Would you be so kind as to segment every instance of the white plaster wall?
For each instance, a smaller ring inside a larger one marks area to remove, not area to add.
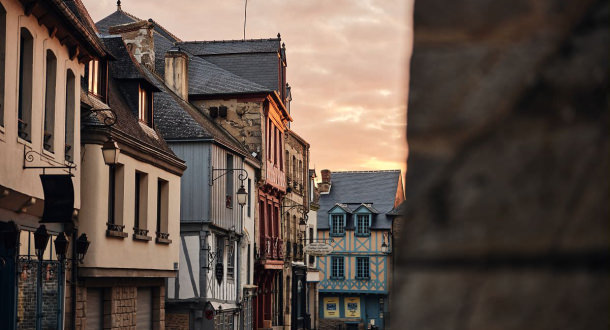
[[[46,27],[39,25],[35,17],[24,15],[22,5],[16,1],[0,0],[7,13],[6,24],[5,90],[4,109],[4,127],[0,127],[0,155],[2,163],[0,167],[0,185],[39,199],[38,203],[42,203],[43,191],[39,175],[43,171],[38,169],[23,169],[24,147],[45,155],[41,158],[36,155],[34,165],[47,165],[44,160],[49,159],[64,164],[64,149],[66,77],[67,70],[71,69],[75,76],[75,94],[77,98],[74,109],[75,117],[73,130],[74,134],[74,164],[78,167],[72,171],[75,194],[74,208],[80,209],[80,156],[80,103],[78,97],[80,89],[80,78],[84,73],[84,66],[75,59],[70,61],[67,48],[61,45],[58,39],[49,37],[49,33]],[[34,39],[33,68],[31,142],[19,139],[17,135],[18,101],[18,84],[20,27],[28,28]],[[43,151],[43,132],[46,49],[52,50],[57,59],[57,77],[56,88],[54,153]],[[47,170],[47,174],[62,174],[62,170]]]
[[[120,208],[121,203],[117,203],[116,207],[123,217],[124,231],[130,235],[125,238],[106,237],[108,213],[108,202],[109,168],[104,162],[100,145],[90,144],[84,146],[82,158],[83,167],[82,204],[82,210],[79,217],[81,232],[86,232],[91,242],[83,267],[120,268],[160,270],[173,270],[179,258],[180,230],[180,177],[150,164],[135,159],[125,154],[121,153],[119,161],[125,170],[123,195],[124,207]],[[148,192],[147,224],[145,229],[149,230],[148,235],[152,237],[152,241],[133,241],[134,214],[135,170],[146,173],[149,181]],[[160,244],[155,242],[157,181],[158,177],[167,181],[169,186],[168,221],[168,231],[172,244]],[[121,193],[117,183],[117,195]]]

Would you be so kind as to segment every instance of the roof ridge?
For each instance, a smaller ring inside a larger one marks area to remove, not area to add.
[[[399,169],[395,169],[391,170],[359,170],[361,171],[355,170],[335,171],[331,171],[331,174],[344,173],[383,173],[398,172],[402,171]]]
[[[188,44],[207,43],[219,43],[240,42],[248,42],[255,41],[253,42],[272,41],[279,41],[282,39],[280,38],[261,38],[257,39],[237,39],[215,40],[205,40],[197,41],[199,40],[183,41],[177,42],[177,44]]]

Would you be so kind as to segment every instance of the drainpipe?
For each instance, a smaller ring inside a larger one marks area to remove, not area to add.
[[[76,305],[77,286],[76,288],[77,282],[77,267],[78,263],[76,259],[77,259],[76,247],[77,233],[77,229],[75,226],[72,231],[72,245],[71,243],[72,251],[72,258],[71,263],[72,261],[71,274],[71,308],[72,312],[71,317],[72,320],[71,325],[71,330],[76,330]]]

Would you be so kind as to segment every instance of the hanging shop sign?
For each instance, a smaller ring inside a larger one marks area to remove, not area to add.
[[[215,268],[215,275],[217,280],[219,284],[223,282],[222,281],[224,274],[224,267],[222,263],[216,263]]]
[[[325,256],[333,252],[333,247],[330,245],[323,242],[312,242],[305,246],[303,250],[304,253],[309,255],[312,256],[316,256],[318,257]]]
[[[323,299],[324,309],[324,318],[337,318],[340,316],[339,313],[339,298],[337,297],[326,297]]]
[[[352,318],[360,318],[360,297],[346,297],[345,299],[344,297],[345,309],[345,317]]]

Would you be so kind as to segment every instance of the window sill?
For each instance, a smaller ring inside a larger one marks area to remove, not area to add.
[[[355,279],[358,280],[363,280],[367,281],[370,280],[370,277],[362,277],[356,276]]]
[[[369,237],[372,235],[369,233],[355,233],[355,236],[358,237]]]
[[[31,141],[27,141],[27,140],[20,138],[22,137],[17,137],[17,142],[21,144],[28,145],[26,146],[32,147],[32,145]]]
[[[344,237],[345,235],[345,233],[330,233],[329,236],[332,237]]]
[[[340,277],[330,276],[330,279],[333,280],[345,280],[345,277],[344,276]]]
[[[155,240],[155,243],[159,244],[163,244],[168,245],[172,243],[172,240],[170,239],[164,238],[160,238],[158,236]]]
[[[111,230],[107,229],[109,230],[106,230],[106,236],[108,237],[112,237],[122,239],[128,236],[128,234],[122,231]]]
[[[146,235],[142,235],[136,234],[134,233],[132,236],[134,241],[143,241],[147,242],[152,240],[152,237]]]

